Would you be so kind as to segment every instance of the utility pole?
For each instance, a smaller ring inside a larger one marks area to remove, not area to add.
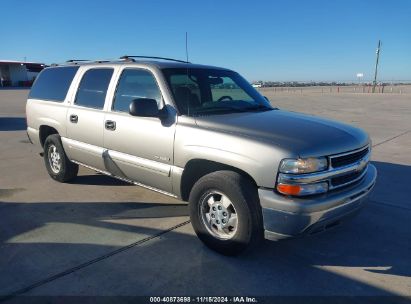
[[[373,85],[372,93],[375,93],[375,90],[377,82],[377,75],[379,59],[381,43],[380,39],[378,42],[378,46],[376,52],[376,60],[375,69]]]

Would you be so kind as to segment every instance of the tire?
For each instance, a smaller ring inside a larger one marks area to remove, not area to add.
[[[60,136],[57,134],[52,134],[47,137],[44,144],[44,159],[47,170],[50,177],[57,181],[62,182],[67,182],[75,178],[78,174],[79,166],[70,161],[67,157],[61,142]]]
[[[248,249],[252,249],[256,247],[263,238],[263,224],[261,207],[259,201],[257,188],[253,182],[248,178],[238,173],[231,171],[217,171],[204,176],[196,182],[191,191],[189,198],[190,212],[190,216],[193,227],[198,237],[210,248],[224,255],[237,255]],[[226,220],[225,228],[218,230],[217,220],[221,226],[225,218]],[[237,225],[229,226],[230,222],[235,223],[235,218]],[[211,206],[216,206],[217,210],[213,211]],[[231,205],[226,202],[227,197]],[[228,220],[225,217],[224,212],[226,213]],[[218,212],[220,205],[222,208]]]

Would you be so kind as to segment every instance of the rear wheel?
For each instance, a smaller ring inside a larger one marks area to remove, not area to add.
[[[63,148],[59,134],[52,134],[47,137],[44,144],[44,157],[45,165],[50,176],[54,179],[60,182],[66,182],[71,180],[77,176],[79,167],[68,159]]]
[[[231,171],[218,171],[209,174],[198,180],[191,191],[189,200],[190,204],[190,215],[193,227],[197,235],[207,246],[216,251],[225,255],[236,255],[249,248],[252,248],[258,244],[263,237],[263,230],[262,215],[256,186],[246,177]]]

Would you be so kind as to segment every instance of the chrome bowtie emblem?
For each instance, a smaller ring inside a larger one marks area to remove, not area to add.
[[[358,167],[355,169],[358,171],[362,171],[365,167],[367,164],[367,160],[363,159],[358,163]]]

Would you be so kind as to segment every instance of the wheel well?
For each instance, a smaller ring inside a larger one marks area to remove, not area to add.
[[[228,170],[236,172],[248,178],[256,185],[255,181],[249,174],[242,170],[225,164],[220,163],[207,160],[199,159],[195,159],[189,161],[185,166],[181,180],[181,197],[184,201],[188,201],[191,190],[197,180],[206,175],[213,172],[223,170]]]
[[[58,134],[58,131],[52,127],[45,125],[41,125],[39,129],[39,137],[41,145],[43,148],[45,140],[48,136],[54,134]]]

